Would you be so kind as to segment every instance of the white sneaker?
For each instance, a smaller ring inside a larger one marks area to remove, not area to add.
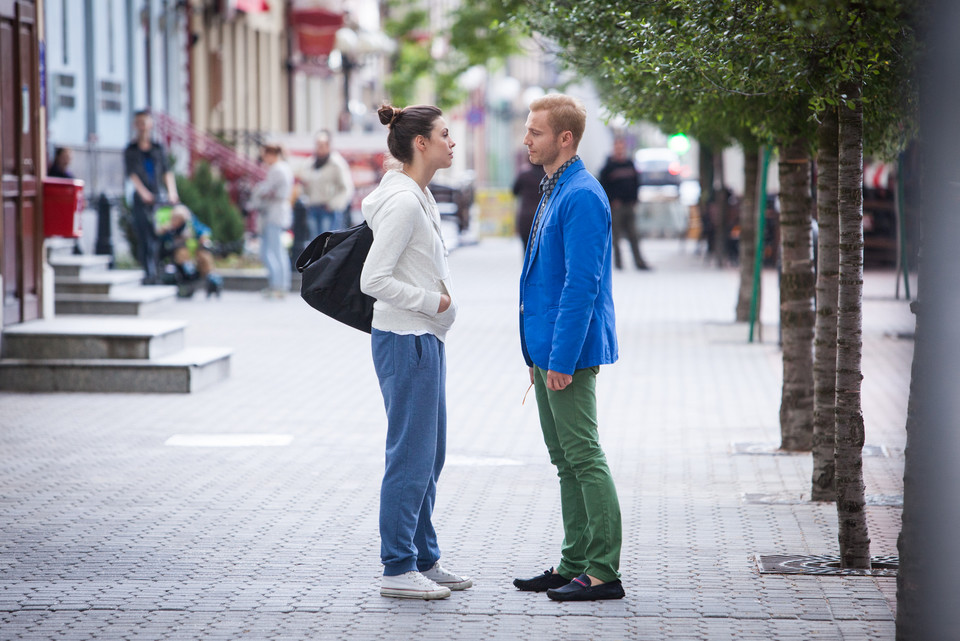
[[[418,599],[442,599],[450,596],[450,589],[439,585],[422,574],[416,571],[410,571],[403,574],[392,576],[382,576],[381,596],[388,597]]]
[[[453,591],[464,590],[473,586],[473,580],[467,577],[462,577],[441,567],[439,560],[433,567],[426,571],[422,572],[423,576],[441,586],[448,588]]]

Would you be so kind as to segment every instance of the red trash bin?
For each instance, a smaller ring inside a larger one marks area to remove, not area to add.
[[[43,197],[45,237],[57,236],[71,238],[79,238],[81,234],[81,213],[84,207],[83,189],[85,181],[79,180],[47,177],[43,179]]]

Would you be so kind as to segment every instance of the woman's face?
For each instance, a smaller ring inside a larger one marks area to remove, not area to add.
[[[449,129],[444,118],[438,117],[434,122],[429,139],[427,139],[424,154],[426,162],[435,168],[447,168],[452,165],[453,157],[453,149],[456,144],[450,135]]]

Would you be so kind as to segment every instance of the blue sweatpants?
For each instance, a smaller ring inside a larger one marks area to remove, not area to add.
[[[444,344],[433,335],[401,335],[372,329],[373,360],[384,400],[388,423],[386,443],[385,472],[381,488],[380,511],[381,558],[385,575],[392,576],[415,570],[423,571],[432,567],[440,559],[440,551],[431,518],[436,494],[436,484],[444,463],[446,434],[445,377],[445,361]]]

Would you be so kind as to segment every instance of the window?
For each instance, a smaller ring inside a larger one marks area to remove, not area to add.
[[[100,88],[100,110],[108,112],[122,112],[122,83],[111,81],[103,80],[99,82]]]

